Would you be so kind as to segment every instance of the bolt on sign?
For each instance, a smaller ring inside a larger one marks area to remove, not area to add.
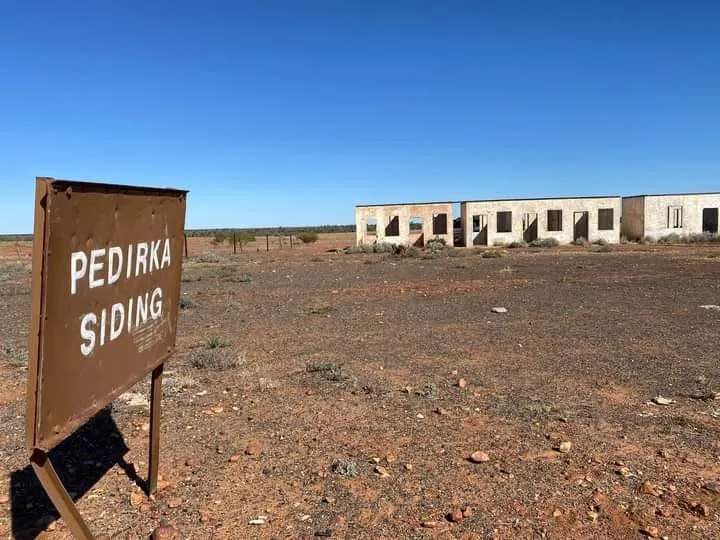
[[[187,191],[101,184],[39,177],[36,182],[35,221],[33,242],[32,319],[30,335],[26,426],[27,444],[32,453],[31,462],[43,486],[77,538],[93,538],[52,467],[48,452],[135,383],[151,373],[151,414],[149,475],[149,492],[154,491],[157,481],[162,366],[174,351],[183,250]]]

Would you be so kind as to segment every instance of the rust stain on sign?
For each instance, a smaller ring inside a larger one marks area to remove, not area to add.
[[[165,361],[174,351],[183,248],[186,191],[110,185],[37,178],[33,257],[33,315],[30,339],[30,365],[28,371],[27,447],[49,450],[124,391]]]

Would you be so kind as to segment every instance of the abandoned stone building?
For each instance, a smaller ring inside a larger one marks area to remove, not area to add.
[[[692,193],[685,194],[642,195],[629,197],[623,197],[622,204],[623,219],[622,224],[622,233],[628,240],[638,240],[649,237],[657,240],[672,234],[677,234],[682,236],[706,232],[713,233],[718,233],[718,214],[720,206],[720,193]]]
[[[620,233],[621,198],[617,196],[605,197],[559,198],[474,201],[464,201],[460,203],[460,218],[457,230],[453,230],[453,202],[415,204],[365,205],[356,207],[356,237],[358,245],[379,242],[419,246],[424,246],[428,240],[438,237],[444,239],[448,245],[471,246],[508,244],[512,242],[530,242],[552,237],[561,243],[570,243],[581,238],[591,241],[603,240],[609,243],[619,243]]]
[[[431,238],[442,238],[449,245],[453,246],[453,202],[436,202],[432,203],[382,205],[365,205],[356,207],[356,240],[358,245],[378,243],[387,243],[423,247]]]
[[[463,232],[463,244],[467,246],[508,244],[514,242],[523,242],[530,243],[536,240],[553,238],[563,245],[582,239],[592,242],[602,240],[611,243],[620,243],[620,229],[621,199],[618,195],[608,197],[590,197],[473,201],[461,202],[461,228]]]

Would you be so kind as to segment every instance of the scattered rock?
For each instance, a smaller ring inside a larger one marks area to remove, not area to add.
[[[131,506],[136,507],[140,505],[145,499],[144,495],[141,492],[137,491],[133,491],[130,495],[130,502]]]
[[[185,462],[185,466],[194,468],[199,466],[200,464],[199,460],[194,458],[187,458]]]
[[[257,456],[262,454],[263,449],[261,444],[257,442],[253,441],[248,444],[245,450],[245,454],[251,456]]]
[[[124,402],[126,406],[131,407],[141,407],[149,409],[150,403],[148,399],[145,395],[141,393],[129,392],[125,392],[118,397],[118,399]]]
[[[644,535],[651,538],[656,538],[659,536],[659,532],[657,528],[658,527],[651,526],[647,526],[640,529],[639,532]]]
[[[266,522],[266,517],[262,516],[259,517],[254,519],[249,520],[248,523],[250,525],[264,525]]]
[[[392,454],[387,454],[385,457],[385,461],[389,464],[395,463],[397,460],[396,456]]]
[[[486,452],[480,451],[476,451],[471,454],[468,459],[473,463],[485,463],[490,461],[490,457]]]
[[[200,511],[199,509],[199,519],[201,523],[208,523],[210,520],[210,511],[205,509],[201,509]]]
[[[334,497],[330,496],[325,496],[324,498],[323,496],[322,502],[328,504],[333,504],[337,501],[336,500]]]
[[[503,313],[507,313],[507,308],[503,307],[494,307],[490,309],[492,313],[502,314]]]
[[[169,500],[168,500],[167,504],[168,508],[174,509],[175,508],[179,508],[182,504],[182,499],[176,497]]]
[[[471,517],[474,513],[474,509],[471,507],[467,507],[462,510],[462,514],[464,518],[466,518]]]
[[[359,473],[356,463],[352,461],[338,460],[333,463],[332,467],[332,471],[337,474],[347,477],[357,477]]]
[[[651,495],[657,497],[661,496],[663,492],[662,490],[648,481],[645,481],[640,488],[641,493]]]
[[[654,397],[652,398],[652,402],[658,405],[669,405],[675,403],[676,403],[676,401],[659,395],[659,396]]]
[[[557,450],[561,453],[568,453],[571,451],[572,447],[572,442],[568,441],[563,441],[558,445]]]
[[[636,475],[632,473],[628,467],[624,466],[621,466],[617,471],[618,474],[625,478],[635,477]]]
[[[239,461],[241,458],[241,456],[239,455],[234,455],[230,457],[228,461],[231,463],[235,463]]]
[[[332,531],[329,527],[325,529],[321,530],[315,532],[314,535],[316,537],[325,537],[327,538],[332,537]]]
[[[443,523],[436,521],[431,520],[427,521],[423,521],[421,525],[425,528],[438,528],[443,526]]]
[[[588,518],[590,518],[592,522],[596,522],[599,516],[598,512],[594,511],[588,511],[587,514]]]
[[[423,414],[421,413],[419,413],[415,416],[419,419],[423,419],[425,418]]]
[[[151,540],[174,540],[177,536],[177,531],[169,523],[165,522],[161,522],[161,525],[154,530],[151,535]]]
[[[453,510],[455,511],[450,512],[447,517],[448,521],[450,521],[454,523],[456,523],[460,522],[463,518],[464,517],[462,511],[458,510]]]
[[[157,488],[158,492],[161,492],[167,490],[170,486],[171,485],[169,481],[161,477],[159,477],[157,483]]]
[[[560,509],[556,508],[553,512],[553,517],[558,517],[562,516],[562,512]]]
[[[720,306],[718,305],[709,304],[705,305],[701,305],[700,308],[710,310],[716,310],[720,311]]]
[[[374,469],[375,471],[381,478],[385,478],[390,476],[390,474],[388,470],[383,467],[379,465],[376,465]]]
[[[441,416],[445,416],[450,415],[450,411],[441,407],[438,407],[435,411],[435,413],[441,415]]]
[[[720,494],[720,482],[710,482],[703,485],[703,489],[716,494]],[[0,500],[1,503],[3,501],[1,500]]]
[[[690,510],[696,514],[705,517],[710,517],[710,508],[705,504],[697,502],[690,505]]]
[[[672,453],[670,450],[666,449],[661,449],[658,453],[659,456],[665,459],[668,459],[672,457]]]
[[[406,463],[404,466],[405,470],[410,471],[412,471],[413,467],[414,466],[410,463]]]
[[[465,379],[464,378],[460,378],[456,383],[459,388],[465,388],[467,385],[467,383]]]

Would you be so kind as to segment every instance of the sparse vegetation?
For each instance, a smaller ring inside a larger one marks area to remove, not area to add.
[[[560,245],[559,241],[556,238],[550,237],[546,238],[538,239],[532,241],[529,245],[532,247],[549,248],[556,247]]]
[[[507,247],[511,249],[524,248],[528,247],[528,243],[524,241],[512,241]]]
[[[0,358],[5,363],[11,367],[17,368],[26,366],[28,362],[28,353],[24,348],[4,347],[0,351]]]
[[[205,349],[211,350],[216,349],[226,348],[231,346],[231,342],[224,340],[217,336],[212,336],[205,341],[204,345]]]
[[[196,349],[193,353],[191,359],[191,365],[197,369],[205,369],[215,371],[220,371],[238,367],[240,364],[239,357],[228,350],[220,348],[206,348],[202,349]]]
[[[354,461],[338,460],[333,463],[332,467],[332,471],[337,474],[346,477],[357,477],[359,473],[357,465]]]
[[[332,381],[340,381],[348,379],[349,375],[345,370],[343,365],[333,362],[314,362],[307,365],[306,370],[307,373],[319,373],[326,379]]]
[[[297,234],[298,239],[300,239],[304,244],[308,244],[317,242],[318,238],[318,233],[313,231],[304,231]]]
[[[333,311],[334,311],[334,307],[328,304],[318,304],[309,308],[308,313],[314,315],[324,315],[328,314]]]
[[[583,237],[580,237],[572,241],[573,245],[585,247],[589,247],[590,244],[587,239]]]
[[[716,233],[704,232],[702,233],[694,233],[687,235],[681,235],[677,233],[672,233],[662,237],[656,241],[659,243],[666,244],[682,244],[705,243],[720,243],[720,235]]]
[[[193,303],[187,296],[183,295],[179,298],[178,304],[180,309],[183,310],[191,308],[193,305]]]
[[[506,256],[508,254],[503,250],[498,249],[495,249],[491,250],[487,250],[482,253],[481,257],[484,258],[502,258]]]

